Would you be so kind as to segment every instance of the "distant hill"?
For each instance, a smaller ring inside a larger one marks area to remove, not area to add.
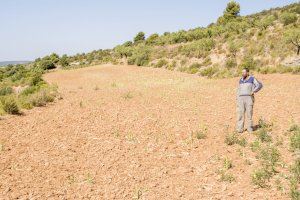
[[[0,61],[0,66],[4,66],[12,64],[12,65],[21,64],[26,64],[32,62],[30,61],[2,61],[1,63]]]

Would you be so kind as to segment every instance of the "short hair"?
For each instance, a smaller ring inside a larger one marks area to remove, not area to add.
[[[250,71],[249,68],[244,68],[242,69],[247,71],[245,72],[249,72]]]

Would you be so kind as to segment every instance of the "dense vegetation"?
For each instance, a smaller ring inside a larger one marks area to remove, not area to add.
[[[5,113],[12,114],[21,114],[21,108],[29,109],[35,106],[44,106],[48,102],[53,102],[56,95],[56,87],[49,85],[42,80],[42,75],[45,71],[41,66],[31,67],[20,65],[10,65],[4,68],[0,68],[0,115]]]

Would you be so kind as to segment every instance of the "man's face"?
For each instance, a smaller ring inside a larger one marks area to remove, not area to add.
[[[246,78],[248,76],[248,72],[244,69],[243,71],[242,69],[242,74],[243,78]]]

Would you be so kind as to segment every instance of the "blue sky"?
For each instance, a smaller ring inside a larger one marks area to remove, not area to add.
[[[167,31],[176,31],[182,29],[188,29],[203,26],[215,21],[222,13],[229,0],[125,0],[13,0],[0,0],[0,61],[15,60],[30,60],[55,52],[61,55],[64,54],[72,55],[78,53],[107,48],[111,48],[116,45],[132,39],[137,32],[143,31],[148,35],[155,32],[160,33]],[[241,14],[244,15],[254,13],[262,10],[285,5],[300,1],[296,0],[237,0],[241,5]]]

